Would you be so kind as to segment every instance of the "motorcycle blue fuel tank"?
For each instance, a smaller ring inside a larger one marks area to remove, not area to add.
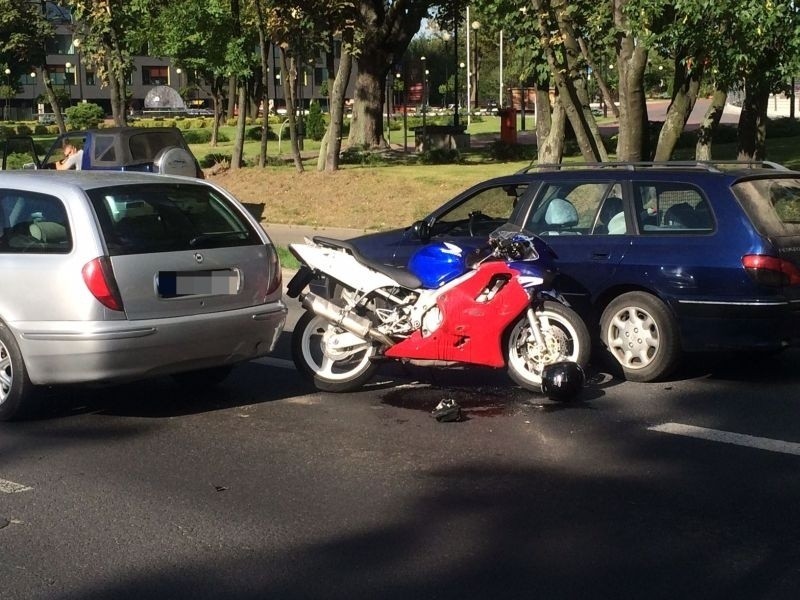
[[[409,271],[419,278],[425,288],[437,288],[466,272],[465,250],[451,242],[435,242],[421,248],[412,255],[408,265]]]

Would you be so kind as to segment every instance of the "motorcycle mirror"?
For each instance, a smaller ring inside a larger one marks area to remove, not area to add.
[[[413,234],[417,237],[423,242],[429,242],[431,234],[430,231],[430,227],[427,222],[420,220],[412,224],[411,228]]]

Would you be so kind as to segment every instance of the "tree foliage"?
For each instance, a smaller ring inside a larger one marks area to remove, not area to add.
[[[75,33],[80,37],[83,56],[86,61],[93,66],[102,86],[109,87],[113,120],[118,126],[126,123],[127,82],[133,67],[133,56],[137,55],[152,37],[151,17],[159,4],[158,0],[66,0],[66,4],[72,9],[74,20],[80,27]]]

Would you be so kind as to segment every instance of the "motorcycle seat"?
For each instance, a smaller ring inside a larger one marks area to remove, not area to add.
[[[328,247],[346,250],[360,263],[397,281],[401,286],[411,289],[417,289],[423,287],[422,281],[408,270],[384,264],[378,261],[372,260],[362,255],[355,246],[346,241],[322,236],[313,236],[312,240],[317,244]]]

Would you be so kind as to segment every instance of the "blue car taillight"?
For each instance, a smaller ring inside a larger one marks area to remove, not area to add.
[[[800,270],[791,262],[784,259],[772,256],[762,255],[746,255],[742,257],[742,263],[748,275],[756,282],[763,285],[776,287],[800,285]]]

